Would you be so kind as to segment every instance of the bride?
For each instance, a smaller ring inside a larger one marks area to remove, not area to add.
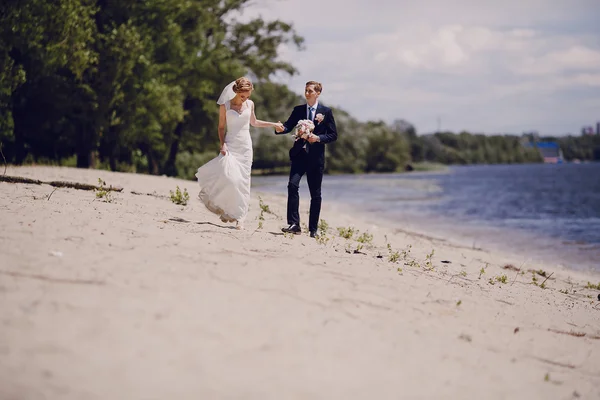
[[[218,132],[220,143],[220,154],[199,168],[196,174],[200,187],[199,198],[209,210],[218,215],[223,222],[236,222],[236,229],[242,229],[244,219],[248,211],[250,191],[250,178],[253,156],[253,152],[249,126],[268,128],[283,128],[281,122],[276,123],[263,121],[256,119],[253,101],[249,99],[253,89],[252,83],[247,77],[242,77],[226,86],[217,102],[220,106]]]

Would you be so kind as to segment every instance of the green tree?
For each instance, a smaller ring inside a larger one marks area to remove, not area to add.
[[[406,141],[399,132],[394,132],[382,122],[372,122],[367,124],[368,136],[368,143],[366,149],[366,161],[365,172],[395,172],[403,170],[410,159],[409,147]]]
[[[336,126],[338,133],[338,137],[336,141],[325,146],[326,152],[326,172],[331,173],[357,173],[364,172],[367,164],[366,153],[369,140],[367,137],[369,130],[365,124],[361,123],[355,119],[348,113],[340,109],[333,109],[336,121]]]
[[[76,0],[58,0],[50,2],[39,0],[4,0],[0,6],[0,139],[7,148],[10,160],[20,164],[28,153],[32,137],[36,138],[50,124],[37,114],[42,110],[26,107],[33,99],[36,106],[53,103],[48,99],[53,93],[44,91],[62,87],[63,83],[49,78],[58,74],[69,75],[80,78],[86,69],[97,61],[97,55],[91,47],[96,33],[93,18],[96,8],[94,1]],[[21,114],[21,118],[15,117],[15,107]]]

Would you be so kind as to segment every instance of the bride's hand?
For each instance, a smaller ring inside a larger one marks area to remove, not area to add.
[[[222,155],[226,155],[226,154],[228,150],[226,143],[224,143],[221,147],[220,152]]]
[[[285,129],[284,125],[279,121],[275,124],[275,130],[278,132],[283,132]]]

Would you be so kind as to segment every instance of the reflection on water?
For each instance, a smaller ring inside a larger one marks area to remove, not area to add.
[[[449,173],[427,173],[325,176],[323,183],[324,202],[333,201],[371,214],[374,219],[385,217],[386,223],[402,228],[450,238],[464,244],[509,251],[530,259],[557,261],[568,267],[600,269],[600,163],[589,164],[472,166],[451,168]],[[253,177],[253,185],[255,189],[271,192],[287,193],[287,176]],[[301,185],[301,196],[308,198],[307,186],[304,180]]]

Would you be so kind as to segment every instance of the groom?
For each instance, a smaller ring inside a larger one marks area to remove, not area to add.
[[[294,130],[299,120],[307,119],[313,121],[315,126],[313,133],[306,139],[297,139],[290,151],[291,167],[288,184],[287,217],[288,227],[281,229],[285,233],[301,234],[299,210],[299,186],[302,176],[306,174],[311,198],[310,205],[309,225],[310,236],[316,238],[322,200],[321,193],[321,186],[325,162],[325,144],[333,142],[337,139],[337,133],[335,121],[331,109],[319,103],[318,99],[322,91],[321,83],[314,81],[308,81],[305,86],[305,93],[306,103],[295,107],[287,121],[283,124],[284,128],[276,128],[276,134],[288,133]]]

